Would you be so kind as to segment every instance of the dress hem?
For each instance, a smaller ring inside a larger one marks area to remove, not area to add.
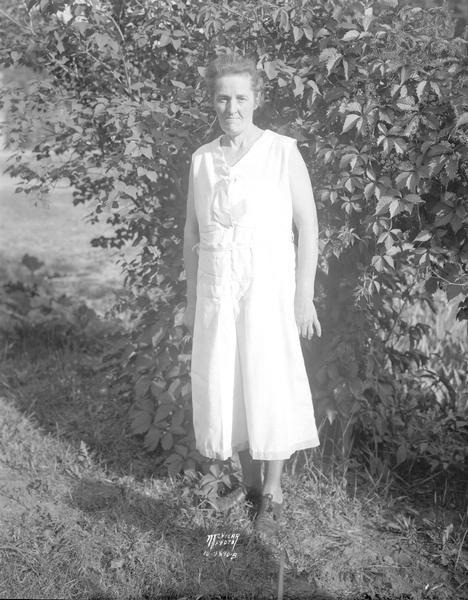
[[[251,449],[248,442],[238,444],[225,453],[209,451],[201,448],[197,446],[197,450],[204,456],[211,459],[220,460],[226,460],[230,458],[237,452],[245,450],[249,450],[253,460],[286,460],[290,458],[295,451],[318,447],[321,443],[315,438],[313,439],[295,444],[288,449],[284,450],[269,452],[261,452]]]

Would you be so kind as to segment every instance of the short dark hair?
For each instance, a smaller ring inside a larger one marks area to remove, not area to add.
[[[204,77],[209,96],[213,99],[215,90],[216,80],[225,75],[242,74],[246,74],[250,75],[252,83],[252,88],[260,104],[263,99],[264,82],[261,71],[257,69],[255,61],[252,58],[234,53],[227,53],[219,56],[208,64],[205,73]]]

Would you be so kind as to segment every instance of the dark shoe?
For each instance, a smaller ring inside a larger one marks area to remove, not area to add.
[[[254,488],[247,488],[245,500],[248,506],[248,514],[249,518],[253,519],[258,513],[260,509],[262,494],[261,490]]]
[[[266,494],[261,496],[260,507],[254,525],[254,529],[255,533],[269,537],[273,537],[278,533],[279,525],[281,518],[283,506],[283,503],[274,502],[273,499],[272,494]]]
[[[261,492],[256,490],[253,488],[247,488],[241,485],[235,488],[223,496],[218,498],[216,501],[216,507],[220,512],[225,512],[236,506],[242,505],[245,501],[258,510],[258,507],[261,496]]]

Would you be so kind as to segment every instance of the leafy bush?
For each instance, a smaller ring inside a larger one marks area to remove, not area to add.
[[[320,261],[317,277],[317,301],[324,332],[320,343],[304,348],[323,439],[335,440],[347,456],[359,433],[376,459],[390,465],[406,462],[413,447],[409,426],[434,434],[425,412],[430,405],[434,418],[441,420],[440,399],[429,393],[421,399],[416,385],[419,370],[435,359],[417,347],[429,328],[401,319],[401,306],[432,305],[432,295],[440,288],[449,300],[467,292],[468,226],[467,62],[465,41],[454,37],[450,19],[443,9],[398,8],[396,1],[350,3],[337,0],[312,3],[301,0],[274,3],[249,1],[91,2],[86,15],[72,16],[79,3],[61,3],[69,12],[59,12],[55,2],[43,0],[39,10],[28,16],[13,3],[8,12],[20,25],[4,20],[0,34],[15,42],[1,50],[0,61],[5,67],[32,66],[49,76],[32,84],[28,95],[8,89],[3,102],[11,117],[7,139],[20,150],[8,172],[25,179],[24,191],[44,193],[60,178],[67,178],[74,189],[74,202],[92,202],[96,218],[104,218],[114,226],[115,236],[96,240],[97,245],[134,245],[135,257],[126,263],[127,283],[133,292],[134,326],[131,340],[122,340],[120,372],[135,378],[135,404],[131,430],[144,437],[145,448],[156,451],[171,473],[193,469],[201,458],[194,448],[191,420],[189,372],[190,341],[179,325],[185,290],[181,246],[187,174],[191,151],[219,133],[199,78],[209,57],[233,49],[254,55],[266,78],[267,101],[257,116],[257,123],[297,138],[313,181],[320,222]],[[49,132],[33,150],[35,164],[21,155],[22,139],[40,113]],[[422,406],[409,424],[400,406]],[[67,154],[67,160],[59,169],[48,159],[51,154]],[[467,319],[466,299],[459,309],[459,318]],[[400,410],[403,425],[392,423]]]

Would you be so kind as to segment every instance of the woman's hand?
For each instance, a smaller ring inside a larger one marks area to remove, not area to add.
[[[182,324],[186,326],[192,335],[193,334],[195,318],[195,309],[196,307],[194,302],[188,302],[184,311],[183,319],[182,320]]]
[[[296,322],[298,329],[300,335],[310,340],[314,334],[314,328],[319,338],[321,335],[321,326],[318,318],[313,300],[313,296],[298,292],[300,293],[296,293],[294,306]]]

